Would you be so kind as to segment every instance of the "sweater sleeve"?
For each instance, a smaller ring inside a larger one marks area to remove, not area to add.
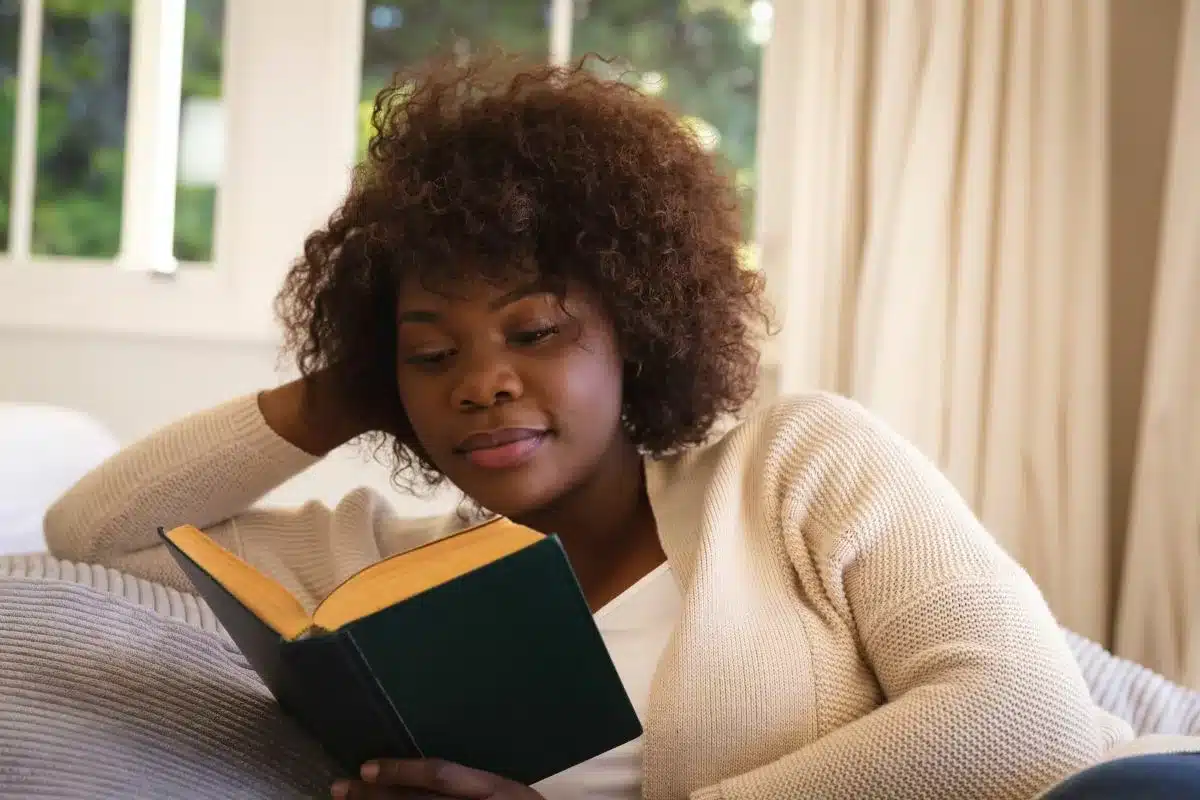
[[[283,440],[267,425],[258,408],[256,397],[252,394],[177,421],[126,448],[82,478],[46,512],[44,528],[49,549],[54,556],[81,563],[97,563],[176,584],[180,583],[172,558],[157,538],[157,528],[191,524],[206,530],[224,546],[242,555],[242,547],[231,519],[248,510],[260,497],[319,460]],[[286,518],[299,512],[257,511]],[[317,510],[308,505],[302,512],[311,517]]]
[[[826,455],[808,459],[791,487],[785,527],[788,549],[799,570],[813,571],[834,612],[851,630],[886,699],[881,707],[778,760],[694,793],[694,799],[787,797],[856,798],[872,796],[887,785],[893,798],[1030,798],[1063,776],[1099,758],[1105,746],[1099,713],[1051,612],[1033,581],[991,538],[936,467],[860,407],[843,400]]]

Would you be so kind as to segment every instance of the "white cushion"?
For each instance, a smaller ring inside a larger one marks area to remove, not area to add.
[[[120,442],[103,425],[84,413],[46,405],[0,404],[0,554],[40,551],[44,549],[43,518],[48,507],[80,478],[118,450]]]

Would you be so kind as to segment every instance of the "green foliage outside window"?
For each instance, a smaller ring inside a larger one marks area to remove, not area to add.
[[[120,236],[132,0],[45,0],[37,133],[37,161],[31,250],[38,255],[96,258],[112,257],[117,252]],[[187,0],[183,96],[219,97],[223,0]],[[12,149],[16,99],[20,0],[0,0],[0,145],[0,248],[7,245],[12,173]],[[215,187],[179,187],[177,194],[175,252],[182,260],[208,260],[211,256]]]

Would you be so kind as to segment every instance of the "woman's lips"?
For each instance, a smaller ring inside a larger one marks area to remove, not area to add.
[[[548,435],[544,431],[529,431],[526,436],[492,446],[474,447],[461,452],[473,465],[486,469],[511,469],[528,461],[540,447]]]

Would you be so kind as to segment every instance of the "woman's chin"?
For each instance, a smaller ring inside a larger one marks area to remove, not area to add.
[[[549,506],[561,493],[557,488],[536,480],[533,475],[512,476],[510,480],[464,481],[455,483],[471,499],[492,513],[518,521],[537,515],[537,512]],[[542,531],[547,534],[553,531]]]

